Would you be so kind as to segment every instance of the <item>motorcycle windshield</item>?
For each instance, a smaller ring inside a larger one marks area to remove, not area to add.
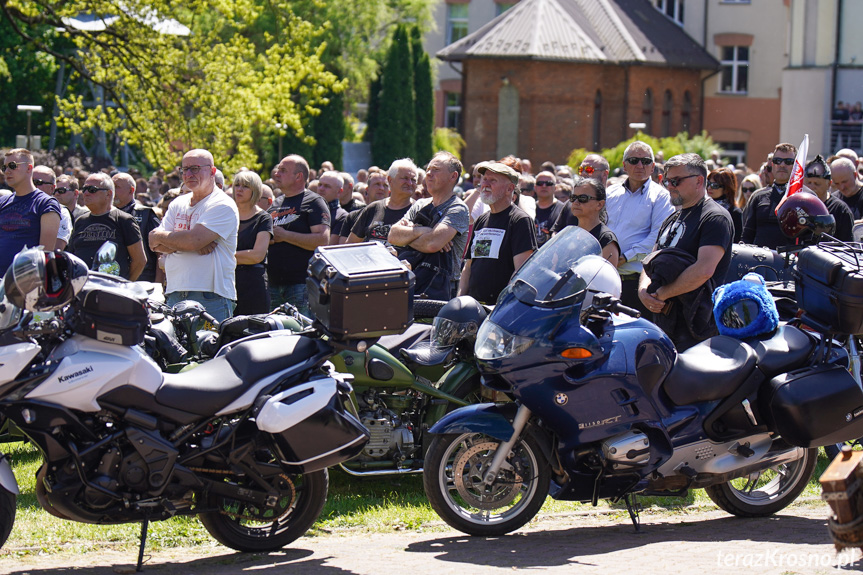
[[[550,240],[521,267],[503,293],[510,293],[521,302],[530,305],[546,307],[557,307],[577,303],[583,300],[587,283],[578,273],[578,265],[581,259],[587,256],[601,255],[600,243],[588,232],[576,226],[568,226]]]

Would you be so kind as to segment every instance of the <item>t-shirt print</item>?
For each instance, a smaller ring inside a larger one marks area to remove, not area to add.
[[[475,259],[482,258],[498,259],[501,247],[506,231],[506,230],[495,228],[483,228],[475,231],[475,237],[472,246],[471,258]]]
[[[273,225],[276,226],[289,227],[291,223],[299,218],[299,214],[297,212],[295,207],[291,207],[286,209],[278,209],[272,212],[273,218]]]

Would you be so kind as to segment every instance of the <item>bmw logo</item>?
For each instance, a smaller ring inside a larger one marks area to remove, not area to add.
[[[563,393],[559,393],[555,396],[554,400],[557,405],[562,406],[566,405],[568,401],[568,396]]]

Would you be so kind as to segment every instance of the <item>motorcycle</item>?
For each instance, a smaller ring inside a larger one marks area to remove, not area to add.
[[[476,329],[461,332],[454,340],[442,346],[433,341],[434,324],[415,323],[402,334],[384,336],[363,351],[344,349],[330,358],[336,370],[353,376],[352,400],[358,407],[358,416],[370,433],[370,439],[358,457],[339,465],[346,473],[356,476],[371,476],[421,473],[423,458],[429,442],[427,430],[447,412],[482,400],[480,379],[473,355]],[[172,309],[161,309],[155,319],[151,313],[153,340],[148,352],[166,371],[187,371],[216,355],[224,346],[241,339],[278,330],[299,331],[313,329],[314,320],[301,315],[290,305],[283,305],[272,313],[232,318],[218,325],[218,332],[199,331],[196,327],[206,312],[197,302],[180,302]],[[429,300],[414,300],[414,319],[436,317],[448,302]],[[475,314],[474,322],[478,327],[487,312],[471,298],[462,305],[467,313]],[[185,353],[174,353],[176,346],[176,341]],[[171,333],[181,334],[178,338],[171,337]]]
[[[815,468],[817,447],[863,435],[863,392],[847,371],[848,355],[825,335],[822,310],[803,301],[803,319],[814,331],[782,326],[769,336],[743,341],[719,335],[678,354],[666,334],[608,294],[593,294],[591,284],[579,271],[582,261],[601,252],[597,241],[578,227],[569,227],[549,241],[518,271],[478,333],[475,351],[484,385],[512,396],[514,403],[473,405],[449,413],[430,430],[433,437],[426,459],[423,486],[433,508],[447,524],[470,535],[497,536],[523,526],[537,513],[549,493],[555,499],[597,503],[599,499],[624,500],[638,530],[637,495],[684,496],[690,489],[703,488],[718,506],[731,514],[749,517],[770,515],[789,505],[805,487]],[[863,324],[861,314],[842,308],[840,314],[852,313]]]
[[[194,514],[217,541],[239,551],[259,552],[280,549],[305,533],[321,513],[328,493],[328,467],[357,455],[370,438],[351,402],[351,375],[338,373],[328,360],[336,353],[332,344],[305,334],[274,332],[252,342],[236,342],[216,358],[189,373],[163,374],[140,346],[148,322],[145,293],[138,286],[115,277],[88,271],[82,261],[69,254],[29,249],[18,254],[0,286],[0,417],[14,424],[41,453],[43,462],[37,473],[36,496],[42,508],[59,519],[102,524],[142,522],[138,567],[140,571],[149,521]],[[0,546],[7,539],[14,520],[17,485],[7,458],[0,458]],[[46,322],[32,322],[32,310],[54,310],[55,316]]]

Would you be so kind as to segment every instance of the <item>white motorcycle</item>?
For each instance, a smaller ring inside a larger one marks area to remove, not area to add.
[[[149,521],[195,514],[215,539],[234,550],[262,552],[282,548],[305,533],[323,510],[328,488],[327,468],[357,455],[368,440],[368,433],[355,416],[349,397],[351,376],[337,373],[327,359],[335,352],[328,342],[288,332],[273,332],[227,346],[218,357],[185,374],[164,374],[139,346],[148,324],[145,292],[137,285],[87,270],[82,261],[68,254],[30,249],[19,252],[0,285],[0,422],[13,424],[41,451],[44,461],[37,473],[36,496],[44,510],[62,519],[99,524],[142,522],[139,568]],[[6,541],[14,520],[17,485],[7,458],[0,456],[0,546]],[[53,319],[33,323],[33,312],[54,311]]]

